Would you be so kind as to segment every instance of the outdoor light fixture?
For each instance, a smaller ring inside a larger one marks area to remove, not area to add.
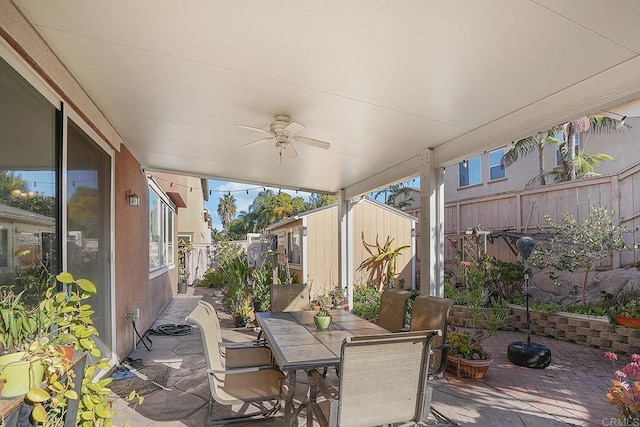
[[[612,111],[606,110],[602,110],[603,112],[615,115],[620,117],[621,118],[617,119],[616,118],[617,122],[615,126],[616,130],[620,130],[621,129],[625,126],[625,122],[627,118],[630,118],[629,116],[625,115]],[[632,116],[631,118],[636,118],[639,116]]]
[[[302,228],[303,236],[307,236],[307,226],[303,226]]]
[[[125,191],[125,196],[129,205],[129,206],[133,206],[137,207],[140,206],[140,200],[138,195],[130,190]]]
[[[467,159],[464,159],[462,163],[464,168],[467,168],[468,164],[468,163]]]

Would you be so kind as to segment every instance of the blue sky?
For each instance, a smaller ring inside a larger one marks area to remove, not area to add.
[[[219,217],[217,213],[217,209],[220,199],[230,191],[236,200],[236,212],[247,211],[249,206],[261,191],[265,188],[276,192],[280,189],[276,187],[264,187],[255,185],[231,182],[220,180],[209,179],[208,184],[211,194],[205,205],[212,217],[212,228],[222,230],[222,225]],[[294,197],[299,196],[303,197],[307,202],[311,193],[299,191],[289,190],[282,189],[282,191],[290,194]],[[406,182],[410,187],[420,187],[419,176]],[[382,195],[378,199],[383,202]]]
[[[208,184],[211,194],[208,201],[205,202],[205,208],[207,208],[212,217],[212,228],[222,230],[222,225],[219,217],[217,213],[217,209],[220,199],[229,192],[233,195],[236,201],[236,213],[243,211],[247,211],[249,206],[258,195],[264,188],[273,190],[275,193],[281,189],[274,187],[262,186],[209,179]],[[281,191],[292,195],[293,197],[298,196],[303,197],[306,202],[311,193],[306,192],[282,189]]]

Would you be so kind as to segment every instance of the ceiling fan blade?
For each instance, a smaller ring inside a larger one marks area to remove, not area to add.
[[[256,127],[239,124],[236,124],[236,127],[260,132],[267,133],[271,134],[271,131],[266,129],[258,128]]]
[[[288,144],[282,146],[282,156],[288,158],[294,158],[298,156],[298,154],[294,147],[292,143],[286,143]]]
[[[301,124],[294,121],[292,121],[286,125],[283,129],[283,131],[287,131],[290,135],[294,135],[298,132],[305,128],[305,126]]]
[[[246,148],[253,145],[261,142],[273,140],[274,139],[272,135],[271,137],[267,137],[256,140],[245,144],[240,147],[242,148]]]
[[[328,149],[330,148],[330,144],[326,142],[310,138],[304,137],[293,137],[292,139],[300,143],[312,146],[323,149]]]

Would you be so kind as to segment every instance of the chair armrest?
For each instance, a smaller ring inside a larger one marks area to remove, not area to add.
[[[279,370],[278,368],[272,365],[266,365],[262,366],[249,367],[239,368],[234,368],[223,370],[207,369],[207,373],[212,374],[236,374],[252,372],[256,372],[262,370],[270,369]]]
[[[266,340],[262,339],[263,340],[258,340],[243,342],[219,342],[219,346],[225,348],[249,348],[266,347]]]

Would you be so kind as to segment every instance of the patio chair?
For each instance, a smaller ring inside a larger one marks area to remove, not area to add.
[[[211,395],[212,399],[223,405],[237,405],[241,404],[243,409],[252,405],[257,407],[258,411],[222,418],[210,419],[210,424],[224,424],[254,420],[259,420],[276,415],[280,407],[280,401],[283,395],[283,383],[284,375],[275,366],[253,366],[230,368],[230,358],[233,353],[222,351],[215,327],[217,317],[212,306],[205,302],[199,301],[197,306],[187,317],[187,321],[200,327]],[[262,347],[241,349],[244,362],[248,356],[254,349],[256,354],[269,349]],[[257,364],[261,356],[259,356],[251,361]],[[209,399],[209,414],[213,400]]]
[[[398,332],[403,330],[405,325],[405,318],[409,299],[411,295],[411,292],[405,290],[393,289],[387,289],[382,293],[380,301],[380,309],[377,324],[391,332]]]
[[[412,308],[410,331],[429,330],[436,328],[442,330],[442,335],[434,338],[431,349],[432,354],[429,361],[428,376],[430,380],[442,377],[447,365],[448,346],[447,341],[448,316],[450,308],[454,305],[454,300],[426,295],[420,295],[415,298]],[[436,409],[431,406],[431,411],[435,418],[440,422],[444,422],[450,425],[458,425]]]
[[[446,363],[448,351],[447,336],[448,317],[450,309],[455,302],[451,299],[435,297],[427,295],[418,295],[413,302],[410,329],[411,331],[440,329],[443,336],[437,337],[433,340],[432,353],[430,360],[429,373],[430,378],[438,378],[442,376],[446,368]]]
[[[432,390],[427,384],[427,370],[431,340],[442,333],[437,330],[368,336],[355,336],[346,338],[342,345],[340,371],[339,392],[326,385],[321,374],[316,370],[310,370],[309,375],[310,387],[309,396],[313,414],[322,426],[360,427],[405,422],[417,422],[425,420],[429,413]],[[327,400],[320,402],[316,398],[316,391]]]
[[[224,342],[222,336],[220,322],[213,301],[208,298],[204,298],[198,303],[207,306],[211,324],[210,335],[211,339],[217,340],[220,352],[225,361],[226,368],[238,368],[242,367],[272,365],[272,355],[270,350],[266,345],[265,339],[259,339],[236,343]]]

